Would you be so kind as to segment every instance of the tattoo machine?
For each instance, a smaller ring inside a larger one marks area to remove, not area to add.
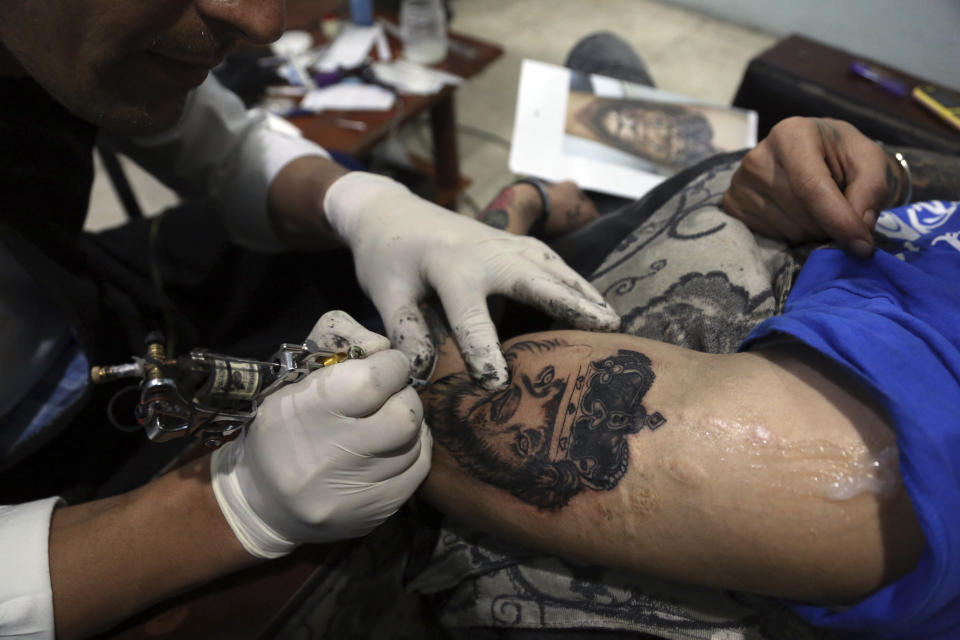
[[[126,431],[144,429],[149,439],[158,443],[182,437],[198,437],[210,448],[217,448],[226,437],[235,433],[256,418],[258,407],[265,397],[288,384],[296,382],[314,370],[352,359],[365,358],[362,347],[352,346],[342,353],[312,349],[304,344],[282,344],[269,362],[215,354],[203,349],[194,349],[188,355],[175,358],[167,357],[164,337],[158,333],[151,333],[146,340],[146,354],[126,364],[92,367],[90,374],[93,384],[101,384],[127,378],[139,378],[140,383],[123,389],[113,396],[108,407],[108,416],[114,426]],[[139,392],[139,399],[133,410],[136,420],[136,425],[123,425],[114,414],[118,398],[131,391]]]

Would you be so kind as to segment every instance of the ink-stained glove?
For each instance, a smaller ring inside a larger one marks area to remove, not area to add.
[[[488,295],[501,294],[531,305],[582,329],[613,331],[619,327],[619,318],[592,286],[569,267],[541,241],[495,229],[421,199],[394,180],[368,173],[352,172],[338,179],[327,191],[323,206],[332,228],[352,250],[360,283],[382,316],[393,345],[411,357],[413,376],[426,379],[436,354],[418,304],[434,289],[444,308],[472,378],[487,389],[501,389],[508,381],[507,367],[486,302]]]
[[[286,386],[264,399],[256,418],[241,437],[223,446],[212,456],[211,471],[214,492],[227,522],[249,553],[262,559],[283,556],[302,543],[332,541],[366,535],[399,509],[427,476],[433,439],[423,421],[420,400],[408,383],[409,361],[403,353],[390,349],[386,338],[365,330],[344,312],[325,313],[308,337],[307,344],[325,350],[343,350],[349,345],[360,345],[368,354],[365,359],[350,360],[312,372],[301,381]]]

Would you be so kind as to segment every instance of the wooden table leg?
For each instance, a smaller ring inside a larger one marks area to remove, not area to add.
[[[438,191],[455,188],[459,185],[460,179],[459,161],[454,100],[454,91],[447,89],[447,95],[437,102],[430,110],[430,115],[434,155],[436,184]]]

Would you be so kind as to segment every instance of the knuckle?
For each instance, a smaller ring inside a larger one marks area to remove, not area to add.
[[[877,179],[872,179],[864,186],[864,191],[869,201],[875,205],[879,205],[885,202],[888,196],[889,185],[881,178],[875,178]]]
[[[799,128],[807,128],[812,126],[812,118],[800,116],[791,116],[782,120],[775,125],[771,131],[772,132],[775,130],[781,133],[787,131],[795,130]]]
[[[383,387],[392,386],[407,375],[410,365],[410,360],[402,351],[395,349],[391,349],[378,353],[376,358],[367,358],[368,366],[367,375],[371,384],[375,384]]]
[[[737,206],[732,193],[735,187],[731,185],[727,192],[725,192],[721,200],[721,209],[726,213],[736,218],[742,218],[742,213],[738,206]]]
[[[335,365],[329,369],[327,392],[335,397],[386,397],[392,390],[391,386],[397,376],[395,365],[385,358],[369,358],[365,360],[352,360]],[[388,351],[380,353],[388,354],[392,352]]]
[[[725,196],[731,192],[735,193],[739,191],[743,190],[744,175],[748,170],[741,161],[739,168],[730,176],[730,184],[728,184],[726,190],[723,192]],[[743,160],[747,160],[745,156]]]
[[[294,500],[290,505],[291,512],[299,521],[310,525],[319,524],[327,521],[333,516],[333,509],[330,503],[322,501],[298,500]],[[301,482],[297,486],[286,488],[289,491],[304,489]]]
[[[798,116],[792,116],[780,121],[773,127],[768,135],[769,142],[777,148],[788,150],[791,143],[799,138],[815,135],[816,125],[814,118],[810,118]]]
[[[746,174],[753,173],[757,173],[763,164],[762,160],[763,150],[758,146],[753,149],[744,156],[738,168],[734,173],[731,180],[731,185],[742,183],[746,178]]]
[[[515,236],[514,242],[517,246],[522,247],[538,247],[543,243],[538,239],[531,236]]]
[[[395,395],[392,402],[387,403],[381,411],[381,418],[394,429],[398,430],[407,440],[412,440],[419,435],[423,419],[423,408],[418,396],[412,389],[407,388]]]
[[[345,349],[352,344],[365,343],[376,344],[374,339],[376,335],[366,329],[345,312],[341,311],[331,311],[322,315],[311,330],[306,340],[313,348],[338,350]]]
[[[757,161],[756,161],[755,157],[758,153],[758,147],[755,147],[751,149],[742,157],[731,175],[730,184],[732,185],[743,180],[744,174],[750,170],[751,166],[755,165]]]
[[[851,134],[859,137],[863,137],[857,128],[847,121],[834,118],[827,117],[823,119],[839,130],[841,130],[843,134]]]
[[[819,193],[823,189],[824,178],[812,173],[803,173],[796,176],[792,185],[794,193],[803,200],[808,200]]]
[[[341,330],[345,328],[352,328],[357,325],[356,321],[346,312],[339,310],[333,310],[327,312],[322,315],[316,326],[317,329],[324,330],[324,329],[334,331]]]
[[[324,313],[320,318],[329,321],[339,321],[345,319],[352,319],[347,313],[341,310],[332,310]]]

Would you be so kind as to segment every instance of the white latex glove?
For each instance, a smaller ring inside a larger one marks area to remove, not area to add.
[[[336,180],[327,192],[323,204],[329,223],[353,252],[359,282],[380,312],[393,345],[411,357],[413,376],[426,379],[436,354],[426,324],[418,306],[433,288],[439,296],[472,378],[487,389],[501,389],[508,381],[507,367],[485,299],[492,294],[502,294],[534,306],[581,329],[612,331],[619,327],[619,318],[597,291],[539,240],[507,233],[454,213],[417,197],[402,185],[386,177],[355,171]]]
[[[425,478],[429,470],[432,439],[423,419],[420,399],[408,384],[409,360],[400,351],[384,349],[389,346],[387,339],[364,329],[343,312],[331,312],[322,317],[306,341],[322,349],[341,350],[354,343],[368,352],[366,359],[350,360],[318,370],[265,398],[254,421],[242,436],[215,452],[210,463],[214,491],[225,518],[249,554],[264,558],[276,558],[307,542],[327,542],[365,535],[398,510]]]

